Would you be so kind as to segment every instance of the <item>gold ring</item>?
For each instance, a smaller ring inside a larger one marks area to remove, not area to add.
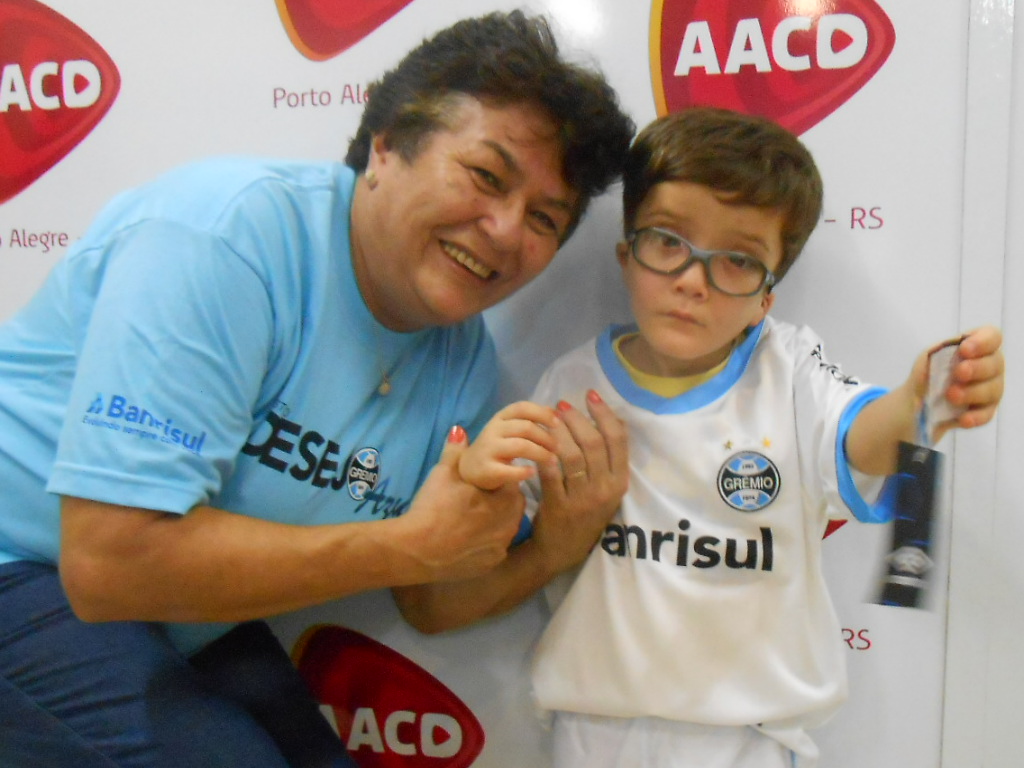
[[[579,470],[568,475],[566,479],[571,479],[587,475],[587,470]]]

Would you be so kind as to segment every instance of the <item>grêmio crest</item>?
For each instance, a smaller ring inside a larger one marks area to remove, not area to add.
[[[852,97],[879,71],[894,47],[896,36],[891,21],[874,0],[697,0],[653,0],[650,47],[653,90],[659,116],[695,105],[712,105],[767,117],[798,135],[811,128]]]

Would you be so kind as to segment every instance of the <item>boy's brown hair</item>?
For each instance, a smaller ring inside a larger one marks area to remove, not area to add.
[[[727,195],[727,202],[777,210],[783,213],[783,257],[774,272],[777,280],[782,278],[797,258],[818,221],[822,210],[823,186],[819,172],[810,153],[795,135],[770,120],[719,108],[695,107],[659,118],[643,129],[634,140],[627,157],[623,179],[624,221],[627,235],[633,229],[639,208],[654,186],[663,182],[692,182]]]

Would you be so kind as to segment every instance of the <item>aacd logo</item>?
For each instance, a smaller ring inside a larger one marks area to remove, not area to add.
[[[317,61],[329,59],[339,54],[374,30],[408,4],[412,0],[362,0],[358,2],[341,2],[337,0],[276,0],[280,15],[293,45],[307,58]]]
[[[90,133],[110,108],[119,90],[120,75],[107,53],[88,35],[63,16],[34,0],[0,0],[0,156],[4,157],[0,171],[0,203],[14,197],[57,163]]]
[[[308,629],[298,641],[293,652],[295,664],[319,702],[332,707],[339,733],[349,752],[362,768],[468,768],[482,751],[485,738],[482,726],[467,706],[439,681],[409,659],[390,648],[358,632],[334,625],[318,625]]]
[[[876,74],[892,51],[896,36],[890,20],[874,0],[678,0],[654,0],[652,12],[651,51],[652,76],[659,115],[697,104],[724,107],[772,119],[797,134],[805,132],[844,103]]]

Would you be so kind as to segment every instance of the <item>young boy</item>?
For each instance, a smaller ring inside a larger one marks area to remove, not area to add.
[[[660,118],[640,133],[631,150],[624,178],[625,241],[616,248],[636,325],[615,327],[558,360],[542,377],[532,400],[558,404],[561,415],[602,399],[629,428],[629,489],[616,515],[569,585],[537,647],[532,679],[538,705],[554,712],[556,767],[768,768],[815,765],[817,751],[805,732],[831,716],[847,694],[839,625],[821,572],[821,543],[827,522],[838,517],[875,520],[866,499],[895,468],[898,442],[913,439],[926,386],[927,352],[918,359],[907,382],[888,393],[844,376],[822,358],[821,342],[811,331],[771,319],[774,286],[791,267],[820,217],[822,184],[812,157],[794,136],[767,120],[703,107]],[[975,427],[990,421],[1004,389],[999,331],[986,327],[965,336],[946,397],[960,414],[937,429],[936,439],[952,426]],[[508,435],[491,426],[459,458],[462,476],[484,485]]]

